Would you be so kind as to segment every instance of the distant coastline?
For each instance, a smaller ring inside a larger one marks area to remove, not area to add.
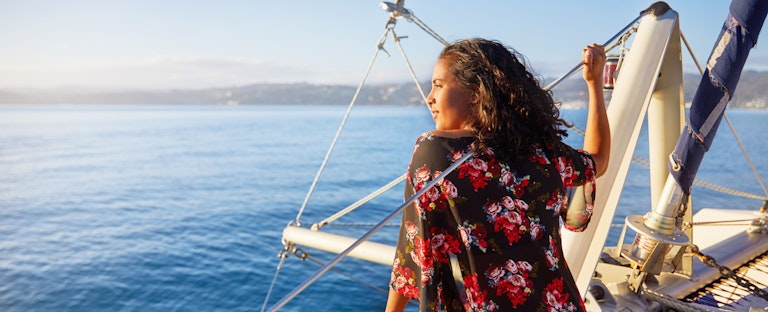
[[[0,88],[0,104],[105,104],[136,105],[149,104],[226,105],[348,105],[354,95],[357,86],[347,85],[327,85],[303,83],[263,83],[241,86],[208,88],[202,89],[138,90],[122,89],[105,89],[81,87],[65,87],[41,89],[27,88]],[[423,103],[416,86],[412,83],[401,83],[397,84],[380,84],[364,86],[358,97],[357,104],[361,105],[414,106]],[[729,104],[729,108],[756,109],[768,109],[768,72],[746,71],[742,75],[735,95]],[[573,78],[562,83],[554,93],[556,100],[563,103],[563,108],[581,108],[586,102],[586,89],[582,80]],[[690,103],[700,79],[698,75],[686,74],[684,78],[685,102]],[[430,86],[427,82],[421,84],[421,89],[428,93]]]

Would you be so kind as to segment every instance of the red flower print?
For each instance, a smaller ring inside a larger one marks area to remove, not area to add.
[[[487,171],[488,167],[487,163],[481,159],[477,158],[472,158],[469,162],[469,164],[472,168],[473,169],[477,171],[483,172]]]
[[[551,271],[555,271],[559,266],[557,262],[559,255],[558,250],[553,237],[551,235],[549,238],[549,246],[545,250],[545,256],[547,265]]]
[[[459,243],[452,235],[443,233],[443,229],[434,226],[431,230],[432,235],[431,242],[431,246],[433,257],[442,263],[448,263],[449,259],[449,254],[455,254],[460,252]]]
[[[518,268],[526,272],[531,272],[533,269],[532,265],[529,262],[525,261],[518,261],[517,264]]]
[[[421,270],[421,280],[422,284],[427,285],[431,283],[431,278],[434,273],[433,264],[433,259],[429,256],[431,253],[430,240],[424,241],[419,237],[414,238],[414,249],[410,252],[411,257],[414,262]]]
[[[502,199],[501,203],[503,207],[509,209],[513,209],[515,208],[515,204],[512,198],[508,196],[506,196]]]
[[[489,286],[496,289],[496,296],[506,295],[513,307],[516,307],[525,302],[527,298],[532,292],[533,283],[528,274],[534,269],[529,263],[522,261],[516,262],[512,260],[508,260],[503,266],[491,266],[485,274],[488,279]]]
[[[413,241],[416,236],[418,233],[418,226],[414,223],[407,219],[405,223],[407,236],[409,241]]]
[[[523,212],[528,210],[528,205],[525,201],[517,199],[514,199],[508,196],[506,196],[502,199],[501,203],[503,207],[508,209],[511,210],[513,209],[519,211],[519,212]]]
[[[442,180],[441,180],[439,184],[442,190],[442,193],[444,197],[451,199],[458,197],[458,191],[456,187],[450,180],[444,179]]]
[[[400,294],[412,299],[418,298],[419,294],[419,290],[415,283],[413,276],[413,271],[406,267],[398,267],[393,268],[393,273],[392,284],[393,288]]]
[[[549,160],[548,160],[546,155],[542,149],[540,148],[536,148],[535,150],[535,154],[531,155],[529,158],[529,160],[535,163],[537,163],[541,165],[549,164]]]
[[[520,240],[521,234],[529,230],[530,221],[527,217],[523,217],[525,212],[528,208],[527,203],[521,200],[504,197],[500,203],[496,202],[487,202],[484,208],[487,215],[487,220],[494,225],[494,231],[503,231],[510,245]]]
[[[484,208],[486,212],[490,217],[495,218],[501,213],[503,208],[502,205],[497,202],[487,202]]]
[[[557,190],[556,190],[551,194],[550,198],[547,203],[547,210],[552,210],[554,216],[557,216],[564,212],[564,207],[561,193]]]
[[[423,267],[424,260],[427,254],[424,249],[425,246],[428,246],[428,244],[425,244],[421,237],[415,237],[413,241],[414,249],[410,253],[412,259],[417,266]]]
[[[544,230],[540,223],[536,222],[531,222],[530,225],[530,231],[531,239],[534,240],[538,240],[542,238],[544,233]]]
[[[564,188],[565,187],[569,187],[575,185],[574,181],[578,179],[578,172],[575,171],[573,167],[573,162],[569,159],[565,157],[559,157],[558,160],[557,167],[559,171]]]
[[[487,169],[487,165],[484,161],[475,158],[468,162],[462,163],[459,167],[459,178],[468,178],[474,189],[476,191],[486,186],[486,179],[485,170]]]
[[[518,268],[517,263],[511,260],[508,260],[505,264],[505,269],[509,272],[514,273],[518,273]]]
[[[455,162],[464,156],[464,151],[460,150],[451,150],[450,153],[450,158],[452,162]]]
[[[523,196],[525,192],[525,188],[529,185],[530,176],[526,176],[517,180],[514,186],[514,191],[515,195],[519,198]]]
[[[503,169],[502,168],[500,175],[500,183],[503,185],[509,185],[513,183],[514,181],[514,177],[513,173],[507,170]]]
[[[486,239],[487,235],[485,228],[482,224],[480,224],[473,228],[472,234],[473,233],[476,240],[475,241],[480,248],[484,251],[488,246]]]
[[[464,307],[465,311],[496,311],[499,307],[492,301],[486,302],[487,291],[479,291],[479,285],[477,281],[477,274],[472,274],[464,277],[463,281],[464,280],[466,296],[465,305]]]
[[[428,212],[437,209],[442,210],[447,208],[447,202],[444,195],[435,187],[433,186],[424,193],[423,193],[419,199],[419,205],[422,210]],[[420,186],[415,189],[421,188],[421,184]]]
[[[564,292],[563,282],[562,278],[555,278],[552,282],[545,287],[542,300],[546,303],[547,307],[547,311],[553,312],[558,311],[575,311],[575,306],[571,303],[568,302],[569,297],[568,293]]]
[[[414,182],[419,182],[423,183],[424,182],[428,182],[431,174],[431,169],[427,166],[426,165],[421,167],[416,171],[416,181]]]
[[[471,232],[471,228],[469,227],[464,226],[460,226],[458,230],[459,235],[462,242],[465,246],[466,247],[470,247],[470,245],[472,241]]]
[[[586,154],[588,155],[589,153],[581,149],[577,149],[581,154],[582,162],[587,165],[585,172],[585,175],[586,181],[591,181],[595,179],[594,175],[595,173],[594,163],[590,158],[585,155]]]
[[[463,225],[459,226],[459,232],[460,238],[465,247],[469,248],[473,245],[477,246],[481,251],[485,252],[488,246],[488,244],[485,239],[487,234],[485,228],[482,224],[471,224],[465,220]]]
[[[520,198],[525,194],[525,188],[529,185],[530,181],[530,174],[522,177],[517,177],[516,172],[510,170],[508,166],[502,164],[500,171],[500,177],[499,181],[501,185],[505,187],[508,191],[512,191],[515,195],[515,197]]]

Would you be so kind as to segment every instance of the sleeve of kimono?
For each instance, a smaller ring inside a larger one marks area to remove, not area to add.
[[[435,209],[435,203],[440,204],[438,199],[442,197],[440,187],[435,186],[417,199],[403,210],[402,218],[391,278],[390,285],[394,290],[408,298],[418,298],[422,301],[433,299],[436,294],[427,292],[434,292],[434,287],[426,287],[432,284],[437,273],[438,267],[432,251],[430,243],[432,234],[430,230],[435,226],[435,219],[440,212]],[[415,146],[414,153],[408,171],[405,194],[406,200],[450,165],[450,161],[447,157],[447,150],[441,143],[441,139],[428,136],[421,136]]]
[[[574,149],[564,144],[561,144],[558,159],[558,167],[564,187],[568,193],[581,190],[583,192],[585,201],[584,203],[571,203],[564,212],[563,219],[563,223],[565,228],[572,231],[580,232],[585,230],[590,220],[594,208],[595,188],[595,164],[593,159],[589,153],[580,149]]]

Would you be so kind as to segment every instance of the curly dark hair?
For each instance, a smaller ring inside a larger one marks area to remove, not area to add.
[[[527,69],[525,58],[515,50],[493,40],[476,38],[458,41],[446,47],[438,58],[451,60],[450,71],[462,86],[479,97],[479,105],[474,106],[468,120],[468,124],[477,138],[475,146],[479,151],[491,147],[498,158],[511,160],[529,156],[537,146],[547,147],[561,141],[568,133],[561,127],[568,124],[560,117],[558,104],[553,99],[551,91],[544,90],[531,72]]]

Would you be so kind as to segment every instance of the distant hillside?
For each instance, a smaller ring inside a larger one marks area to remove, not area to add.
[[[288,84],[257,84],[227,88],[156,90],[108,90],[80,88],[28,89],[0,89],[0,104],[185,104],[208,105],[260,105],[264,104],[305,105],[348,105],[353,97],[357,87],[349,85],[320,85],[304,83],[292,83]],[[402,84],[370,85],[364,87],[358,97],[357,103],[361,105],[420,105],[422,101],[414,83],[400,83]],[[768,72],[744,71],[735,95],[728,107],[741,108],[764,109],[768,107]],[[573,78],[564,82],[554,92],[556,100],[564,103],[564,107],[579,107],[586,102],[586,87],[581,79]],[[700,80],[698,75],[686,74],[684,80],[686,103],[691,101]],[[425,82],[421,87],[424,92],[429,92],[431,86]]]

